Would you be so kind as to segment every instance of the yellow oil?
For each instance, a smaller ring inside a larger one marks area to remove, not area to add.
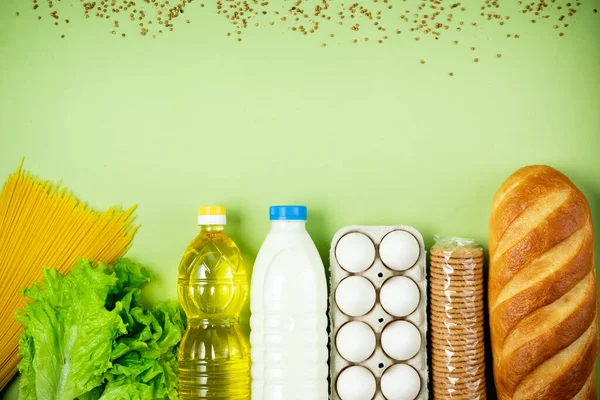
[[[247,268],[236,245],[225,233],[222,226],[203,226],[201,232],[189,245],[180,263],[178,274],[178,295],[188,319],[188,326],[179,348],[179,395],[182,400],[197,399],[230,400],[241,400],[250,399],[250,355],[248,341],[240,328],[238,320],[248,294]]]

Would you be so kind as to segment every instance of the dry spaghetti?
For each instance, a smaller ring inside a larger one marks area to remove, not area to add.
[[[129,249],[133,237],[138,227],[133,224],[134,206],[124,211],[117,207],[112,207],[103,212],[94,211],[78,200],[68,191],[57,183],[39,179],[23,169],[21,164],[16,172],[10,175],[0,194],[0,294],[0,338],[0,391],[17,371],[18,357],[18,337],[20,333],[20,324],[15,321],[14,313],[24,305],[19,291],[41,278],[43,266],[57,269],[64,275],[78,258],[92,259],[103,263],[112,264]]]

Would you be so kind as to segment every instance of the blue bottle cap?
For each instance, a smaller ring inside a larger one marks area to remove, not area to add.
[[[279,220],[289,220],[306,221],[307,217],[307,206],[291,205],[283,205],[279,206],[270,206],[270,221]]]

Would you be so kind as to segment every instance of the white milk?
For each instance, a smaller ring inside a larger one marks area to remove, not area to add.
[[[251,288],[251,313],[252,400],[328,400],[328,375],[327,290],[324,266],[315,245],[306,230],[306,206],[277,206],[270,209],[272,227],[260,250],[254,267]]]

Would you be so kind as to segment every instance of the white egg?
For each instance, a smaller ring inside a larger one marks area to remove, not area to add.
[[[388,400],[414,400],[420,392],[421,386],[421,380],[419,374],[411,366],[404,364],[395,364],[387,369],[384,373],[381,379],[381,390],[384,396]]]
[[[414,266],[418,259],[420,254],[420,246],[418,241],[413,235],[406,231],[398,230],[387,234],[383,239],[379,247],[379,251],[382,262],[389,268],[398,271],[404,271]]]
[[[420,293],[416,283],[409,278],[402,276],[396,276],[385,281],[380,291],[380,302],[385,311],[394,316],[399,317],[404,317],[409,315],[414,312],[418,305],[420,300]]]
[[[339,330],[336,336],[336,346],[341,356],[348,361],[353,362],[362,362],[369,358],[374,352],[376,344],[376,339],[375,334],[371,328],[366,323],[358,321],[352,321],[342,326]]]
[[[376,300],[376,292],[372,283],[367,279],[361,276],[351,276],[342,280],[339,284],[335,292],[335,301],[341,311],[350,316],[362,316],[372,309]]]
[[[352,366],[343,370],[338,377],[336,386],[339,397],[343,400],[371,400],[375,394],[376,390],[376,382],[372,373],[364,367],[360,366]]]
[[[356,273],[364,271],[370,267],[374,261],[375,257],[375,247],[372,241],[364,234],[356,232],[352,232],[347,234],[341,238],[337,244],[335,251],[336,258],[341,267],[347,271],[352,273]]]
[[[385,353],[389,356],[399,361],[409,360],[417,354],[421,347],[421,334],[417,328],[412,323],[405,321],[395,321],[385,327],[381,335],[381,344]]]

